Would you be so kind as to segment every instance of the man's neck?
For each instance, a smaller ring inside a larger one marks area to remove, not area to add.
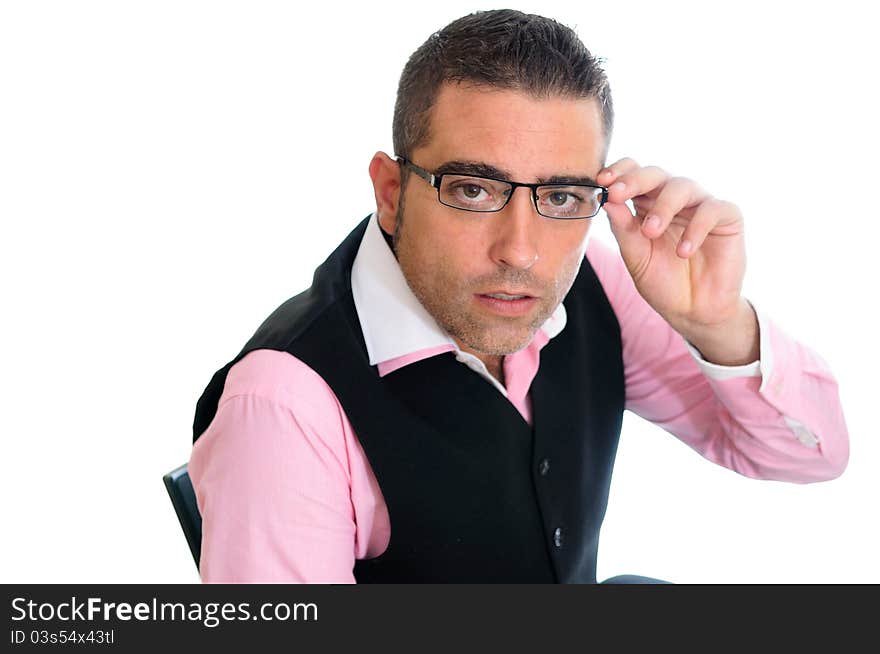
[[[505,385],[505,379],[503,363],[504,361],[504,355],[492,355],[473,351],[463,347],[459,344],[460,349],[471,354],[481,360],[486,367],[490,375],[499,381],[503,385]]]
[[[504,367],[503,366],[504,356],[490,356],[486,355],[489,360],[488,361],[482,357],[480,357],[483,361],[487,368],[488,372],[500,382],[502,386],[506,386],[505,383]]]

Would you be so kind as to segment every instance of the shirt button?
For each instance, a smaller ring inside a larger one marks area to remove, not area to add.
[[[562,547],[562,527],[557,527],[554,532],[554,543],[556,547]]]
[[[549,459],[545,458],[540,461],[539,467],[539,471],[541,476],[545,476],[549,473],[550,465]]]

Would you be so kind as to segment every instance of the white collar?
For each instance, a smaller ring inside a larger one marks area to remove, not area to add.
[[[370,366],[427,349],[448,346],[456,352],[460,351],[452,338],[441,328],[416,297],[408,285],[393,253],[386,242],[375,213],[371,215],[352,268],[351,279],[353,298],[367,349]],[[541,328],[550,340],[561,332],[567,321],[565,306],[561,302]]]

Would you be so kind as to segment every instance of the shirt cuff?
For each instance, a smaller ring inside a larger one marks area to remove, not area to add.
[[[685,339],[686,347],[697,363],[703,374],[712,379],[722,380],[745,377],[754,377],[768,375],[767,365],[762,366],[762,359],[769,364],[773,360],[768,337],[769,331],[760,311],[755,309],[759,328],[759,359],[751,363],[735,366],[727,366],[713,363],[704,359],[699,351]],[[754,309],[752,302],[747,300]]]
[[[774,357],[771,343],[769,321],[754,305],[751,301],[747,300],[755,311],[759,327],[759,359],[751,363],[738,366],[726,366],[713,363],[704,359],[699,351],[685,339],[685,343],[688,350],[705,376],[714,380],[723,380],[750,377],[762,377],[759,389],[759,393],[763,395],[769,390],[779,393],[782,389],[782,382],[777,378],[773,376],[773,367]],[[797,439],[804,445],[811,447],[816,447],[819,439],[803,424],[783,414],[782,417]]]

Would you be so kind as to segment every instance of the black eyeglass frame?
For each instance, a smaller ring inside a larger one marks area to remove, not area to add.
[[[404,157],[396,155],[396,161],[407,167],[437,190],[439,202],[445,206],[464,211],[482,213],[494,213],[504,209],[512,197],[516,187],[525,187],[530,189],[536,212],[543,217],[555,220],[581,220],[595,217],[608,200],[609,191],[606,187],[599,185],[576,183],[560,183],[556,184],[538,183],[524,183],[472,174],[449,172],[437,175],[421,167]],[[496,209],[470,209],[448,204],[442,200],[440,193],[442,178],[446,175],[457,175],[482,179],[508,184],[512,187],[504,203]],[[588,216],[565,217],[551,216],[542,213],[538,207],[537,188],[563,188],[572,186],[577,187],[597,188],[602,190],[601,199],[595,213]]]

